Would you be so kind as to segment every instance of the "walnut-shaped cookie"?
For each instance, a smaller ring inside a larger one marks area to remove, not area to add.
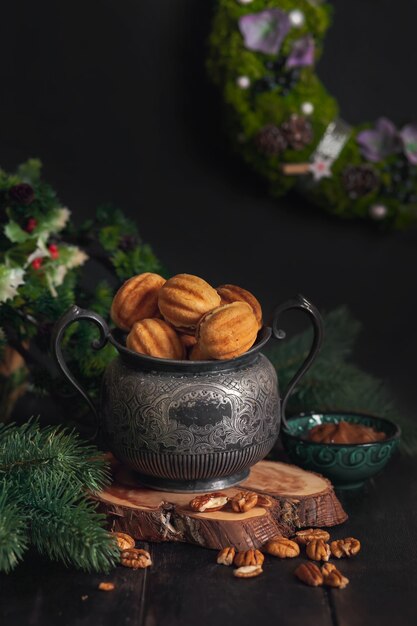
[[[189,360],[192,361],[203,361],[212,360],[212,358],[205,353],[201,348],[199,344],[198,343],[190,349],[189,354]]]
[[[161,288],[166,282],[164,278],[157,274],[146,272],[133,277],[126,281],[118,290],[113,300],[111,310],[111,317],[114,323],[121,329],[129,332],[134,323],[143,319],[155,317],[159,315],[158,304],[158,295]]]
[[[201,320],[197,329],[197,344],[203,353],[214,359],[221,360],[234,358],[246,352],[254,343],[257,337],[258,323],[251,307],[245,302],[236,302],[220,306],[207,313]]]
[[[197,344],[197,340],[195,336],[195,335],[186,334],[182,333],[179,333],[179,337],[181,342],[183,345],[187,350],[192,348]]]
[[[155,318],[151,319],[145,319],[135,323],[126,339],[126,344],[128,348],[136,352],[150,356],[168,359],[174,359],[178,360],[183,359],[185,350],[175,330],[167,323],[160,319]]]
[[[196,276],[188,274],[179,274],[167,280],[159,293],[158,304],[163,317],[177,329],[183,331],[193,334],[198,323],[203,315],[214,308],[220,305],[220,297],[216,290],[212,287],[204,280]]]
[[[229,284],[225,284],[217,288],[217,291],[221,298],[221,304],[228,304],[239,301],[246,302],[250,305],[254,313],[258,323],[258,329],[262,328],[262,309],[260,303],[252,293],[238,286]]]

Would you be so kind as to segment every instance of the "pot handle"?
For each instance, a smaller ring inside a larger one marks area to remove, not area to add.
[[[99,329],[100,333],[100,337],[92,342],[91,347],[96,350],[103,348],[108,341],[109,331],[108,325],[102,317],[94,312],[73,305],[70,309],[63,314],[53,327],[51,343],[52,353],[56,364],[61,373],[82,396],[85,399],[94,415],[96,424],[96,430],[93,438],[96,438],[99,428],[99,417],[98,412],[92,400],[85,389],[78,382],[69,369],[67,365],[63,354],[61,345],[64,333],[68,326],[75,322],[82,320],[92,321]]]
[[[276,308],[274,312],[272,330],[276,339],[281,340],[286,337],[286,332],[278,328],[281,315],[288,310],[299,309],[308,314],[313,325],[314,331],[313,342],[309,353],[304,362],[288,384],[288,387],[281,401],[281,416],[283,425],[287,426],[285,411],[288,400],[295,387],[311,366],[319,352],[323,341],[324,331],[323,320],[317,308],[302,295],[297,295]]]

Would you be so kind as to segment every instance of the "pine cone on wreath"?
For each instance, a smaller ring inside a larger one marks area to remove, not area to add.
[[[287,141],[282,131],[276,126],[272,124],[268,124],[259,131],[255,138],[255,142],[258,150],[267,156],[276,156],[283,152],[287,147]]]
[[[292,115],[287,121],[282,124],[281,128],[290,147],[295,150],[302,150],[312,142],[313,138],[313,130],[309,121],[302,116],[296,115]]]
[[[9,198],[13,201],[21,205],[27,206],[31,204],[35,198],[35,194],[32,186],[26,183],[20,183],[13,186],[9,189]]]
[[[360,166],[349,166],[345,168],[342,174],[342,181],[347,193],[350,198],[354,199],[362,197],[373,191],[378,187],[379,182],[379,178],[373,167],[366,165],[362,165]]]

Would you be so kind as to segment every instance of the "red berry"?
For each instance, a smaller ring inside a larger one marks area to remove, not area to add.
[[[31,233],[37,226],[37,221],[35,218],[31,217],[30,219],[29,217],[26,227],[26,232]]]
[[[39,270],[42,265],[43,261],[43,260],[40,256],[32,261],[31,265],[34,270]]]
[[[50,245],[49,245],[48,249],[50,253],[51,258],[53,259],[57,259],[59,256],[59,250],[57,245],[53,244],[52,244]]]

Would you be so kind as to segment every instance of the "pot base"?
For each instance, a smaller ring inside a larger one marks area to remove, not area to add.
[[[249,474],[249,470],[247,470],[222,478],[214,478],[203,480],[179,480],[153,477],[135,472],[135,475],[140,483],[145,486],[156,490],[175,493],[205,493],[225,489],[238,484],[245,480]]]

